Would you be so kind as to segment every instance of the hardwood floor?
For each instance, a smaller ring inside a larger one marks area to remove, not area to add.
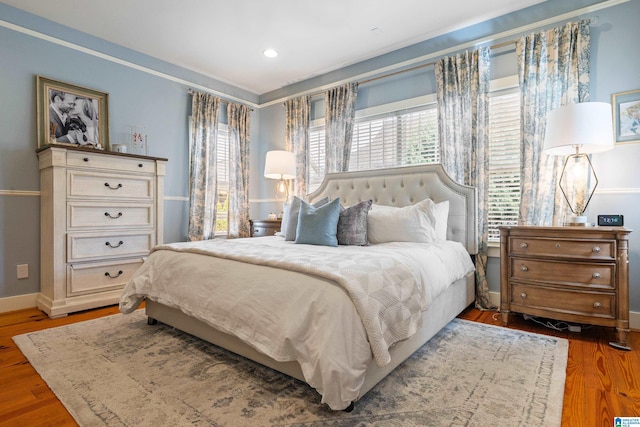
[[[552,330],[512,314],[509,327],[516,329],[562,337],[569,339],[569,353],[562,420],[562,427],[582,426],[595,427],[611,427],[615,416],[640,417],[640,332],[631,332],[630,343],[633,350],[629,352],[614,349],[607,344],[613,339],[613,330],[609,328],[591,327],[579,333]],[[71,416],[15,345],[10,337],[29,332],[64,325],[118,313],[117,305],[73,314],[63,318],[51,319],[37,309],[27,309],[0,315],[0,422],[0,426],[73,426],[77,425]],[[465,319],[493,325],[502,325],[497,312],[484,312],[470,308],[458,316]]]

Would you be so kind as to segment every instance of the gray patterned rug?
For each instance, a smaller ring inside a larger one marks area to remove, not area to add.
[[[334,412],[320,404],[318,394],[307,385],[163,325],[148,326],[143,312],[139,310],[131,315],[116,315],[13,337],[21,350],[81,426],[356,426],[560,426],[568,346],[567,340],[521,332],[456,319],[359,401],[352,413]]]

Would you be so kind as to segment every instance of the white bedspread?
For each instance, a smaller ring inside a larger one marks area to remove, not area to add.
[[[278,237],[259,238],[180,243],[158,246],[125,288],[120,305],[123,312],[132,312],[145,297],[176,308],[246,342],[278,361],[299,361],[306,381],[323,395],[323,400],[334,409],[341,409],[357,398],[366,368],[372,356],[380,367],[389,362],[389,348],[393,343],[411,336],[419,326],[421,314],[448,285],[474,269],[464,246],[455,242],[421,243],[396,242],[363,247],[343,246],[336,248],[295,244]]]

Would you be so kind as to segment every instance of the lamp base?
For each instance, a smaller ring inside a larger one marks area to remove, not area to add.
[[[587,216],[582,216],[572,215],[567,218],[567,220],[564,225],[567,226],[581,226],[585,227],[590,225],[587,221]]]

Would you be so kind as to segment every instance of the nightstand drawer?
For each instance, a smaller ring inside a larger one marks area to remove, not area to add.
[[[547,283],[567,284],[577,286],[598,288],[601,289],[615,289],[615,264],[601,263],[579,263],[573,262],[571,263],[525,258],[514,257],[510,259],[510,279],[525,281],[533,281]]]
[[[616,252],[615,241],[605,240],[568,240],[556,239],[534,238],[512,237],[510,240],[510,250],[511,254],[518,255],[543,256],[556,257],[560,256],[570,258],[608,260],[615,260]]]
[[[276,232],[280,231],[281,225],[281,220],[251,220],[251,237],[273,236]]]
[[[513,311],[518,311],[524,307],[527,312],[526,308],[540,309],[542,310],[612,319],[615,318],[615,294],[579,291],[573,291],[548,287],[531,286],[522,284],[514,283],[512,287],[511,307]]]

